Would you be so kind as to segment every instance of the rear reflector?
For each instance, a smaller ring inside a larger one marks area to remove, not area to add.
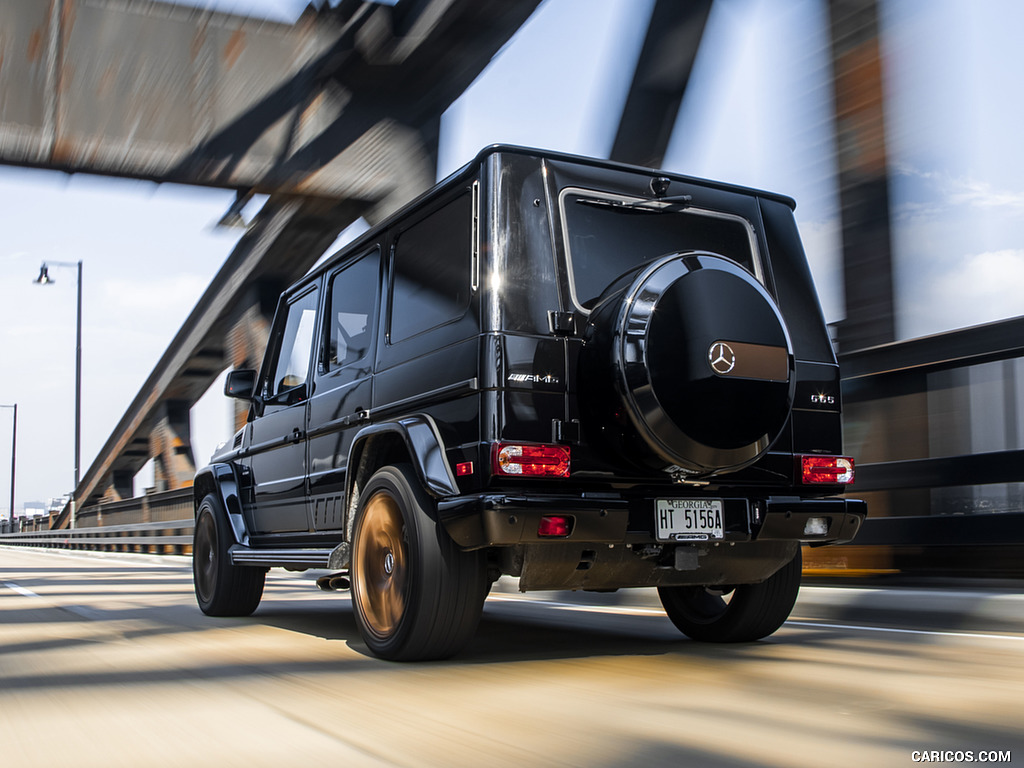
[[[832,456],[806,456],[800,456],[801,482],[806,485],[819,484],[848,484],[854,482],[854,462],[852,458]]]
[[[494,449],[494,472],[499,475],[528,476],[569,477],[570,452],[569,447],[560,445],[496,443]]]
[[[537,532],[538,537],[567,537],[571,533],[573,520],[572,516],[543,516],[540,520]]]

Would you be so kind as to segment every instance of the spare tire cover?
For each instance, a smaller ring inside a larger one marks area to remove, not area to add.
[[[791,407],[794,386],[792,345],[781,314],[772,298],[754,276],[731,260],[704,251],[669,255],[641,270],[623,291],[621,287],[591,314],[591,324],[613,326],[597,330],[598,354],[611,364],[617,397],[642,443],[667,466],[703,475],[738,469],[760,458],[784,427]]]

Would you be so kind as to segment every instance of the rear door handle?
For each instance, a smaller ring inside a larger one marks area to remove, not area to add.
[[[341,421],[343,426],[350,426],[362,423],[369,420],[370,417],[369,410],[361,409],[348,416],[344,417]]]

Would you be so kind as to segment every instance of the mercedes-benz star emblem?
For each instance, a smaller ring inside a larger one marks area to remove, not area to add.
[[[723,375],[730,373],[734,369],[736,362],[734,350],[727,343],[719,341],[712,344],[708,353],[708,360],[713,371],[718,374]]]

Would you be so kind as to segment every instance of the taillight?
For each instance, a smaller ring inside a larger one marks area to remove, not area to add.
[[[800,457],[801,482],[806,485],[821,484],[851,484],[854,480],[854,463],[853,458],[832,456],[805,455]]]
[[[493,466],[495,474],[515,476],[569,477],[570,451],[569,446],[542,444],[498,443],[494,445]]]

